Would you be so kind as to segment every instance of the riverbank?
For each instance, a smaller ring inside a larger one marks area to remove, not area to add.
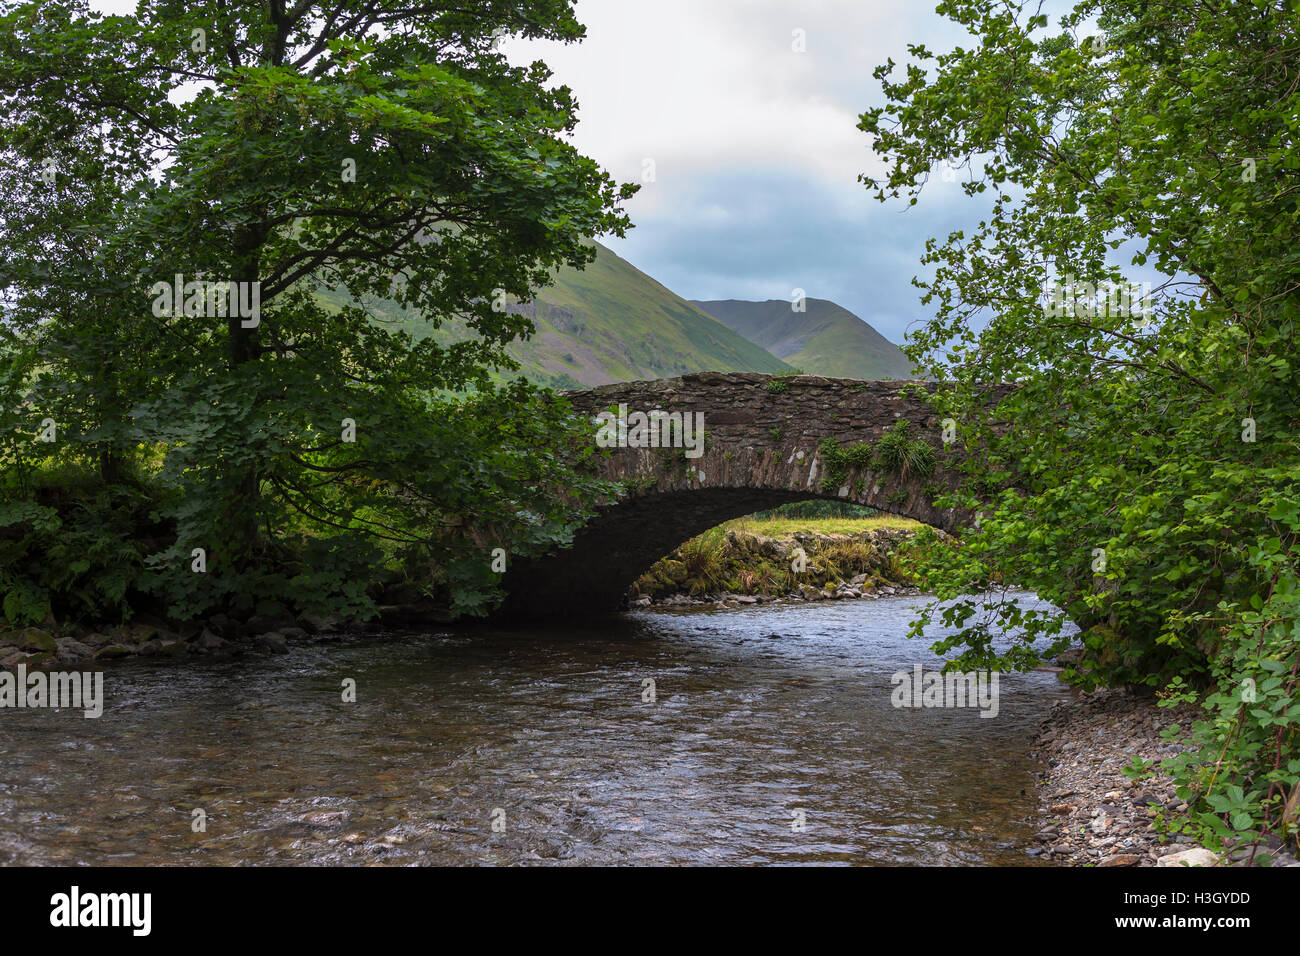
[[[1245,847],[1223,860],[1185,835],[1165,836],[1159,829],[1160,822],[1184,815],[1188,805],[1177,797],[1171,777],[1162,773],[1132,781],[1121,772],[1137,757],[1157,764],[1186,750],[1187,727],[1201,716],[1196,707],[1160,708],[1154,698],[1137,695],[1123,689],[1102,689],[1055,704],[1035,740],[1035,752],[1045,763],[1040,775],[1038,845],[1028,853],[1065,866],[1166,866],[1261,865],[1267,860],[1273,866],[1300,866],[1295,856],[1275,840],[1253,853]],[[1162,734],[1175,723],[1184,730],[1168,742]]]
[[[238,621],[218,616],[207,621],[173,625],[143,621],[95,630],[69,625],[48,624],[44,627],[27,627],[0,632],[0,669],[16,669],[20,664],[30,668],[82,665],[137,656],[175,658],[198,656],[231,656],[248,652],[287,654],[289,643],[318,638],[339,628],[335,621],[300,622]]]
[[[673,606],[736,606],[774,602],[871,599],[918,593],[901,552],[922,526],[888,517],[878,520],[855,520],[734,522],[698,536],[655,563],[632,587],[627,598],[632,607]]]
[[[766,602],[870,599],[919,593],[896,554],[923,525],[909,520],[881,514],[870,518],[742,518],[702,534],[659,561],[636,584],[628,602],[633,606],[708,606],[735,607]],[[427,602],[380,604],[378,619],[367,624],[350,623],[335,617],[296,617],[274,602],[262,602],[255,613],[240,617],[217,613],[196,621],[174,622],[142,613],[128,624],[98,625],[48,620],[37,626],[0,629],[0,669],[76,667],[95,662],[135,657],[233,656],[248,653],[286,654],[289,646],[334,633],[369,629],[406,630],[453,624],[449,614]],[[410,600],[410,595],[393,594],[388,600]]]

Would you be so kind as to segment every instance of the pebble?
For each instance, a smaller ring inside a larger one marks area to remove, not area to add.
[[[349,814],[345,811],[313,811],[303,816],[300,822],[315,826],[330,827],[339,825],[347,820]]]

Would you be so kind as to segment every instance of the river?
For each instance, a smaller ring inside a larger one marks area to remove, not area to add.
[[[1035,763],[1027,753],[1033,728],[1065,690],[1050,673],[1001,676],[997,717],[969,708],[905,709],[891,705],[892,673],[935,664],[925,642],[904,638],[912,610],[923,598],[896,598],[709,611],[639,612],[598,627],[519,631],[487,630],[353,637],[295,647],[285,656],[178,662],[139,658],[106,668],[104,716],[91,720],[72,710],[0,710],[0,864],[816,864],[1033,865]],[[356,681],[356,702],[342,700],[347,680]]]

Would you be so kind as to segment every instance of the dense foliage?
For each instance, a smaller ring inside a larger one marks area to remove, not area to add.
[[[521,384],[493,386],[490,371],[511,365],[502,347],[532,329],[527,318],[500,307],[506,295],[525,299],[561,265],[582,266],[595,255],[588,238],[628,226],[618,206],[629,194],[564,139],[577,120],[569,89],[551,87],[544,63],[512,67],[496,49],[501,34],[574,41],[583,34],[567,0],[521,0],[464,5],[400,1],[142,0],[133,16],[96,15],[83,0],[0,0],[0,602],[11,625],[55,616],[127,616],[147,604],[181,619],[218,609],[247,613],[261,606],[367,617],[384,582],[438,593],[459,611],[482,610],[500,573],[491,549],[504,545],[512,559],[565,539],[602,486],[585,476],[581,453],[593,444],[560,400]],[[478,336],[450,347],[376,321],[361,305],[327,308],[322,290],[346,292],[346,301],[393,299],[430,322],[456,321]],[[160,302],[177,274],[181,301]],[[236,283],[223,305],[223,288],[187,283]]]
[[[971,596],[970,583],[1005,580],[1035,589],[1085,628],[1086,655],[1076,680],[1150,686],[1174,700],[1199,695],[1206,711],[1194,729],[1195,750],[1173,768],[1201,837],[1236,841],[1295,829],[1300,760],[1297,685],[1300,639],[1300,366],[1295,329],[1300,313],[1300,18],[1291,2],[1249,0],[1210,5],[1188,0],[1087,0],[1056,25],[1029,7],[992,0],[949,0],[938,8],[977,37],[972,47],[938,55],[917,45],[903,76],[894,80],[892,62],[878,69],[889,105],[865,112],[860,123],[888,163],[886,176],[866,180],[881,201],[916,196],[938,164],[951,162],[968,193],[992,204],[986,221],[928,244],[933,279],[917,280],[934,312],[908,351],[947,385],[947,407],[972,458],[970,482],[953,501],[981,514],[978,526],[957,545],[943,548],[930,582],[950,603],[925,615],[958,628],[938,649],[962,648],[961,666],[1027,667],[1038,659],[1029,642],[1062,647],[1061,617],[1024,616],[994,591]],[[1158,272],[1149,315],[1090,299],[1086,286],[1140,281],[1142,267]],[[1000,653],[990,642],[994,623],[1022,628],[1023,640]],[[1071,309],[1044,293],[1070,276],[1083,293]],[[983,387],[1006,381],[1020,384],[1005,400],[990,404]]]
[[[804,501],[791,502],[772,509],[756,512],[749,517],[758,520],[773,518],[806,518],[810,519],[833,518],[866,518],[878,513],[878,509],[849,502],[821,499],[813,499]]]

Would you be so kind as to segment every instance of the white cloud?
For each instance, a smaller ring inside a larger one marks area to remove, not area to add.
[[[661,178],[759,162],[805,173],[827,182],[852,182],[874,162],[867,137],[856,129],[858,114],[867,106],[873,85],[871,66],[900,51],[912,9],[907,3],[875,4],[838,0],[815,3],[756,0],[740,3],[702,3],[697,0],[660,0],[652,5],[615,0],[579,0],[576,13],[587,28],[587,40],[570,46],[544,41],[508,40],[501,48],[514,63],[543,58],[560,82],[574,89],[581,108],[574,143],[621,179],[637,180],[643,158],[655,158]],[[804,31],[806,52],[792,50],[795,29]]]

